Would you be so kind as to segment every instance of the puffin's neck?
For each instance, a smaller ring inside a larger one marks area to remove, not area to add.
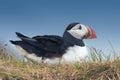
[[[72,36],[67,32],[65,31],[63,35],[63,38],[66,44],[66,45],[71,46],[77,45],[83,47],[86,45],[84,44],[83,40],[80,40]]]

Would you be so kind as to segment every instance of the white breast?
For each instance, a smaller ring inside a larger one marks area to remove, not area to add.
[[[87,60],[89,56],[89,51],[87,47],[88,46],[81,47],[76,45],[72,47],[69,47],[64,55],[63,54],[62,61],[61,62],[65,63],[63,62],[67,63],[71,63],[78,62],[85,60]]]
[[[66,64],[72,63],[85,61],[89,60],[90,56],[89,58],[89,50],[87,46],[81,47],[76,45],[71,47],[70,47],[67,49],[65,54],[60,58],[46,59],[45,58],[44,63],[49,64],[60,64],[58,63],[63,64],[66,63],[64,64],[68,63]]]

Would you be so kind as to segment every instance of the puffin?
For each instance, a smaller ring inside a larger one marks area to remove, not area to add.
[[[51,64],[69,63],[81,62],[82,61],[89,57],[90,51],[89,53],[88,47],[84,44],[83,40],[86,39],[92,39],[96,38],[96,33],[93,28],[90,27],[77,22],[73,22],[68,25],[63,34],[63,36],[53,35],[39,35],[31,37],[26,36],[18,32],[16,32],[17,37],[21,39],[19,40],[10,40],[11,43],[15,45],[18,50],[22,55],[28,59],[38,63]]]

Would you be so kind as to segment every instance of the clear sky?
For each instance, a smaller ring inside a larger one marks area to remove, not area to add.
[[[120,6],[120,0],[0,0],[0,38],[1,40],[5,40],[7,41],[13,39],[17,39],[15,35],[15,32],[20,32],[27,35],[31,37],[37,35],[42,35],[46,34],[51,35],[51,34],[58,35],[62,36],[63,33],[68,24],[72,22],[79,22],[83,24],[88,25],[94,28],[97,34],[97,39],[91,40],[85,40],[86,45],[87,45],[90,47],[95,47],[98,49],[107,50],[111,49],[110,45],[108,41],[109,40],[112,44],[116,51],[120,52]]]

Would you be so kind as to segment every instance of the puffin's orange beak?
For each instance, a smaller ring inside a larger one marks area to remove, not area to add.
[[[85,38],[89,39],[93,39],[97,37],[96,34],[96,33],[93,28],[89,27],[87,27],[88,31],[87,35],[86,33],[87,37]]]

